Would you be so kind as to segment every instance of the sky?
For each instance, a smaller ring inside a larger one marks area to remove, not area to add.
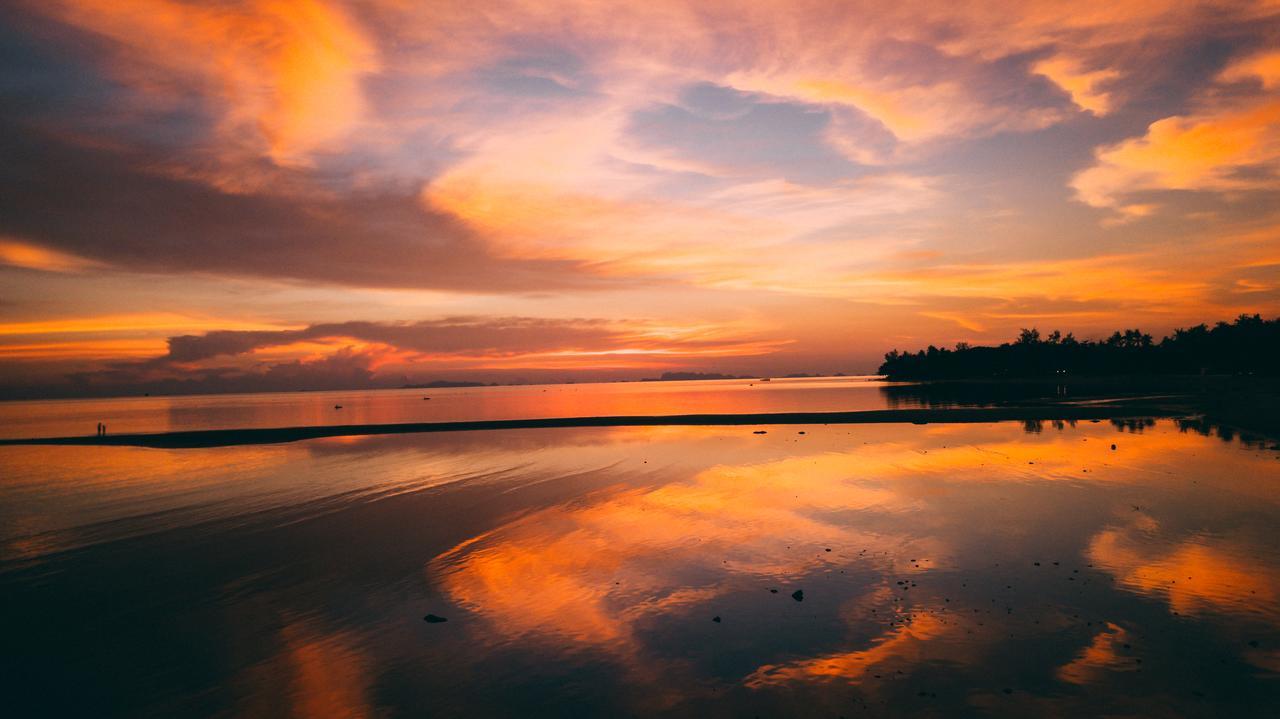
[[[791,2],[285,0],[0,0],[0,396],[390,387],[431,380],[534,381],[633,379],[674,371],[775,374],[873,371],[886,350],[1007,341],[1025,326],[1097,337],[1128,326],[1159,334],[1244,313],[1280,314],[1280,2],[975,1]]]

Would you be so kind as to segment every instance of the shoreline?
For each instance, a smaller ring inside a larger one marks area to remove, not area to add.
[[[1088,405],[1049,405],[942,409],[892,409],[838,412],[796,412],[774,413],[606,416],[401,423],[194,430],[153,433],[0,439],[0,445],[119,446],[167,449],[202,448],[283,443],[331,437],[517,429],[659,426],[710,426],[929,423],[975,423],[1009,421],[1080,421],[1137,418],[1164,418],[1195,415],[1186,405],[1121,403]]]

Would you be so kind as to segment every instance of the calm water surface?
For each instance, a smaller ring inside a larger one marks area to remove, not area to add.
[[[0,447],[0,598],[6,643],[1,683],[15,716],[1094,716],[1263,716],[1280,704],[1280,455],[1276,448],[1195,434],[1165,421],[1132,423],[830,426],[529,430],[317,440],[284,445],[190,450],[95,447]]]
[[[922,398],[888,393],[903,383],[882,382],[873,376],[739,380],[574,384],[462,388],[269,393],[6,402],[0,402],[0,439],[94,434],[100,421],[114,434],[212,429],[596,416],[817,411],[848,411],[921,406]]]

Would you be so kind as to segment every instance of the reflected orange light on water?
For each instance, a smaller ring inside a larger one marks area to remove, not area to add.
[[[1123,628],[1108,622],[1106,627],[1095,635],[1091,643],[1080,652],[1078,656],[1058,670],[1057,674],[1060,679],[1073,684],[1082,685],[1094,682],[1106,671],[1134,671],[1139,667],[1130,659],[1126,660],[1120,656],[1117,650],[1129,641],[1129,635]]]
[[[1273,567],[1260,566],[1251,556],[1256,548],[1245,538],[1193,536],[1182,539],[1164,537],[1159,525],[1136,523],[1126,526],[1107,528],[1093,537],[1088,548],[1088,557],[1115,575],[1117,581],[1128,589],[1161,598],[1178,614],[1191,615],[1207,612],[1241,612],[1261,614],[1271,622],[1280,622],[1280,573]]]
[[[749,688],[835,677],[857,684],[873,668],[891,661],[974,661],[976,646],[1000,641],[1001,633],[950,609],[936,592],[917,593],[914,607],[899,603],[894,580],[908,577],[923,584],[937,572],[952,573],[975,560],[955,549],[976,531],[993,533],[1007,542],[1035,541],[1058,522],[1059,507],[1036,498],[1050,485],[1069,495],[1087,488],[1119,492],[1112,511],[1146,519],[1128,528],[1104,528],[1068,565],[1080,568],[1089,560],[1130,590],[1166,596],[1173,610],[1188,614],[1207,609],[1251,615],[1275,604],[1280,567],[1248,560],[1251,544],[1205,542],[1181,532],[1161,536],[1160,524],[1119,498],[1136,491],[1197,492],[1215,484],[1230,501],[1250,502],[1256,490],[1239,486],[1239,472],[1269,459],[1255,453],[1221,454],[1193,449],[1218,441],[1154,427],[1140,435],[1119,434],[1109,424],[1027,433],[1023,425],[1010,424],[930,427],[904,434],[899,426],[857,428],[813,427],[801,438],[794,428],[769,428],[767,437],[753,437],[740,428],[642,428],[613,431],[616,441],[668,444],[663,454],[679,466],[716,462],[689,477],[651,488],[605,487],[571,502],[527,514],[446,551],[427,566],[428,578],[454,602],[482,619],[500,642],[535,641],[556,647],[593,648],[628,664],[652,660],[641,630],[666,617],[716,613],[737,592],[811,585],[831,574],[862,572],[870,575],[844,614],[850,629],[864,630],[876,606],[887,612],[873,621],[897,618],[854,648],[762,664],[741,680]],[[1123,643],[1124,630],[1112,622],[1057,673],[1064,683],[1086,684],[1117,664],[1112,645]],[[779,458],[779,445],[793,447]]]
[[[809,658],[786,664],[762,666],[744,680],[746,686],[756,688],[774,684],[838,678],[851,683],[858,683],[873,668],[894,660],[919,661],[929,652],[923,645],[957,628],[928,613],[911,616],[891,631],[875,639],[867,649]]]
[[[248,700],[242,707],[241,716],[264,718],[286,716],[302,719],[359,719],[380,716],[372,701],[373,678],[367,655],[356,646],[356,638],[348,633],[320,631],[313,621],[292,618],[283,625],[276,636],[278,651],[265,662],[247,670],[237,679]]]
[[[722,579],[706,577],[693,587],[679,575],[707,573],[718,567],[728,574],[746,575],[762,581],[788,582],[817,569],[838,565],[824,546],[839,546],[843,557],[861,550],[878,555],[905,547],[936,560],[946,555],[945,547],[935,539],[871,532],[823,521],[818,515],[831,510],[901,512],[916,502],[910,493],[859,481],[866,469],[860,455],[819,453],[758,464],[716,466],[698,473],[693,479],[648,490],[606,490],[576,503],[534,513],[488,535],[478,537],[442,555],[432,566],[454,601],[487,617],[496,630],[509,637],[526,634],[551,636],[561,640],[616,648],[627,643],[632,625],[647,615],[715,597],[725,589]],[[797,537],[795,547],[784,538]]]

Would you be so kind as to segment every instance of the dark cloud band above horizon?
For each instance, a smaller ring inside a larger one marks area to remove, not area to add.
[[[577,319],[561,320],[516,317],[508,318],[458,318],[397,323],[360,321],[314,324],[299,330],[253,331],[224,330],[168,338],[168,354],[155,361],[183,363],[196,362],[222,356],[240,355],[261,349],[311,340],[350,339],[363,342],[384,344],[402,350],[427,354],[460,354],[483,355],[617,348],[630,334],[605,321]]]
[[[416,194],[371,193],[290,195],[230,193],[195,180],[167,176],[159,170],[161,158],[132,151],[94,147],[87,138],[77,144],[40,130],[0,120],[0,236],[37,239],[45,247],[128,272],[223,274],[363,287],[438,289],[472,292],[533,292],[604,287],[604,280],[576,271],[574,262],[548,260],[514,260],[494,256],[471,232],[449,214],[425,209]]]

